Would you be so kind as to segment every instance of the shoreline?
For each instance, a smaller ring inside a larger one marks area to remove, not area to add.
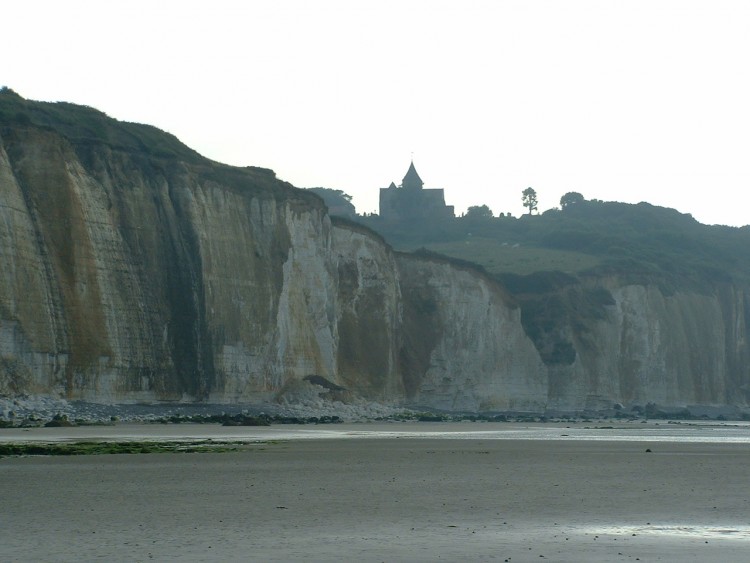
[[[615,421],[603,419],[595,422],[581,421],[534,422],[445,422],[389,421],[328,424],[283,424],[267,426],[224,426],[217,424],[162,424],[129,422],[106,425],[91,425],[64,427],[17,427],[0,429],[0,444],[12,444],[98,442],[123,443],[136,441],[158,443],[194,442],[247,444],[275,441],[407,439],[482,440],[577,441],[703,443],[719,443],[750,444],[750,421]]]
[[[363,435],[248,443],[236,452],[169,455],[115,455],[0,458],[4,478],[0,495],[8,525],[0,527],[0,554],[3,558],[48,561],[108,559],[204,561],[217,560],[312,561],[512,561],[598,562],[647,560],[696,561],[743,561],[750,546],[750,528],[747,523],[747,467],[750,462],[750,449],[743,443],[651,441],[651,436],[637,436],[632,441],[499,438],[476,432],[469,438],[462,433],[467,424],[455,423],[452,435],[382,435],[377,439]]]

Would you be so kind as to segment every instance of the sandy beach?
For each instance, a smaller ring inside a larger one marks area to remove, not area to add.
[[[7,561],[510,561],[604,562],[609,561],[747,561],[750,550],[750,448],[747,443],[521,439],[433,437],[423,436],[362,437],[274,440],[270,443],[245,443],[238,452],[223,453],[24,457],[0,458],[0,559]]]

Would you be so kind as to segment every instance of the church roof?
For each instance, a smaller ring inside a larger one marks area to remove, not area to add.
[[[402,187],[407,188],[414,188],[421,189],[423,185],[423,182],[417,172],[412,161],[408,170],[402,181]]]

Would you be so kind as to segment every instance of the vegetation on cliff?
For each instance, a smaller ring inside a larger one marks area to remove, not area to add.
[[[524,328],[547,364],[569,365],[575,361],[577,350],[593,337],[597,322],[606,317],[606,307],[615,303],[608,289],[612,283],[656,286],[666,297],[681,291],[713,294],[726,285],[745,286],[750,282],[750,227],[711,226],[700,224],[692,216],[646,203],[630,204],[616,202],[586,201],[580,194],[572,193],[561,209],[553,209],[539,215],[493,217],[486,213],[468,213],[462,217],[429,222],[389,223],[376,216],[361,216],[356,219],[377,231],[398,250],[417,252],[425,256],[443,255],[463,264],[474,263],[508,290],[520,304]]]
[[[9,134],[13,129],[32,127],[45,131],[55,132],[69,141],[83,162],[90,163],[96,160],[95,151],[102,146],[136,156],[152,169],[159,161],[165,166],[183,163],[199,168],[205,178],[233,189],[261,191],[269,197],[303,199],[308,206],[322,207],[320,200],[305,190],[299,190],[277,178],[272,170],[255,166],[235,167],[209,160],[183,143],[175,136],[150,125],[119,121],[94,108],[66,102],[43,102],[24,99],[10,88],[4,87],[0,89],[0,137]]]
[[[186,162],[196,163],[204,159],[199,154],[182,143],[174,136],[152,126],[119,121],[108,117],[105,113],[90,107],[64,102],[51,103],[26,100],[7,87],[0,90],[0,125],[32,125],[56,131],[75,143],[104,143],[114,148],[131,152],[138,152],[165,158],[177,158]]]
[[[537,216],[477,218],[467,216],[428,225],[393,225],[382,222],[376,217],[358,217],[361,221],[382,234],[396,249],[407,250],[423,248],[477,263],[499,279],[506,279],[508,274],[525,276],[536,272],[559,271],[581,276],[594,275],[617,276],[633,283],[656,282],[671,291],[683,288],[693,290],[724,282],[750,282],[750,227],[707,226],[699,223],[689,215],[645,203],[629,204],[616,202],[584,201],[561,210],[554,209]]]

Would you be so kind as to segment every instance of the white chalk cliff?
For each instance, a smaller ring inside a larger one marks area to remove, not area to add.
[[[350,223],[331,219],[320,198],[279,181],[268,170],[232,168],[202,159],[154,154],[104,140],[71,138],[52,127],[0,120],[0,394],[44,394],[102,402],[161,401],[245,402],[270,398],[291,382],[315,373],[365,399],[454,410],[482,411],[602,408],[613,404],[746,405],[750,380],[746,333],[748,304],[745,289],[727,285],[706,293],[663,294],[656,286],[624,284],[613,278],[586,281],[613,296],[584,328],[564,325],[559,336],[572,346],[568,362],[551,362],[522,326],[520,306],[503,287],[478,271],[440,259],[394,252],[377,234]]]

